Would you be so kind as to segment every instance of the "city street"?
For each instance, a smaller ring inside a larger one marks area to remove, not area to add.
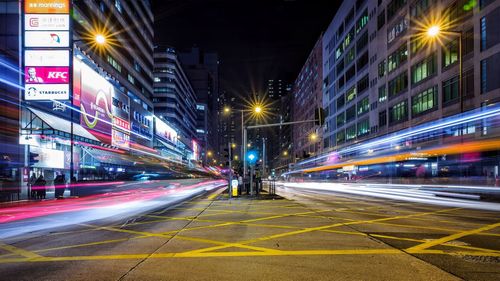
[[[3,239],[0,248],[0,280],[7,280],[247,280],[467,280],[495,280],[499,278],[500,236],[499,212],[417,203],[407,201],[363,196],[345,193],[278,186],[277,192],[284,197],[261,196],[259,200],[245,197],[228,200],[220,189],[169,208],[169,202],[140,214],[118,216],[74,223]],[[53,216],[28,219],[31,223],[41,221],[51,223]]]

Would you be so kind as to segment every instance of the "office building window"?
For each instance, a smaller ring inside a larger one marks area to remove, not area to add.
[[[498,79],[500,71],[500,52],[492,55],[481,61],[480,77],[481,87],[481,93],[486,93],[496,89],[500,89],[500,79]]]
[[[366,90],[367,88],[368,90],[369,83],[369,79],[368,74],[367,74],[357,82],[357,93],[360,94]]]
[[[410,41],[410,51],[412,55],[413,55],[421,51],[426,44],[425,40],[422,40],[421,36],[411,36]]]
[[[368,13],[367,9],[364,10],[364,11],[358,19],[356,25],[356,34],[357,34],[365,27],[369,20]]]
[[[335,54],[335,58],[336,60],[342,55],[343,51],[343,46],[341,43],[337,49],[336,48]]]
[[[115,7],[121,14],[122,12],[121,0],[115,0]]]
[[[456,63],[458,60],[458,55],[459,51],[458,47],[458,38],[456,39],[451,41],[444,45],[442,49],[442,67],[445,68],[452,64]]]
[[[406,42],[405,42],[394,52],[389,55],[387,61],[387,67],[388,73],[390,73],[395,70],[408,59],[408,52]]]
[[[368,63],[368,51],[367,51],[362,55],[361,55],[357,61],[356,67],[357,67],[358,72],[365,67]]]
[[[378,65],[378,77],[380,78],[386,75],[386,61],[385,59],[381,61]]]
[[[346,140],[350,140],[355,139],[357,135],[356,128],[356,124],[355,124],[347,128],[346,129]]]
[[[343,94],[341,95],[340,95],[336,102],[336,104],[337,110],[341,109],[343,107],[345,103],[344,94]]]
[[[357,133],[358,137],[361,136],[368,134],[370,132],[369,119],[365,119],[365,120],[358,122],[357,127]]]
[[[409,22],[407,18],[405,17],[404,17],[391,28],[388,31],[387,39],[387,43],[389,44],[394,41],[397,37],[401,36],[407,30]]]
[[[355,49],[354,47],[350,49],[350,50],[346,52],[345,61],[345,65],[349,65],[353,60],[354,62],[355,56]]]
[[[346,79],[346,81],[350,81],[351,79],[355,78],[356,70],[355,65],[353,65],[346,71],[345,75]]]
[[[349,122],[353,120],[356,116],[356,106],[354,103],[354,105],[347,109],[346,112],[346,118],[345,116],[346,122]]]
[[[436,58],[435,54],[433,54],[428,57],[412,66],[411,75],[411,79],[412,85],[420,82],[435,74],[436,72]]]
[[[413,18],[418,18],[429,8],[431,0],[418,0],[411,6],[410,10],[410,14],[412,17]]]
[[[336,74],[339,75],[341,74],[344,69],[344,59],[340,59],[336,66]]]
[[[346,91],[346,101],[347,103],[355,99],[356,95],[356,87],[354,86],[352,87]]]
[[[380,14],[378,15],[377,20],[377,30],[380,30],[385,24],[385,10],[382,10]]]
[[[128,81],[133,84],[135,84],[135,80],[133,76],[129,74],[126,76],[128,77]]]
[[[369,104],[369,99],[367,96],[360,101],[358,102],[357,107],[357,115],[359,116],[365,113],[369,112],[370,107]]]
[[[408,117],[408,108],[407,110],[408,105],[406,100],[395,105],[389,109],[389,122],[391,125],[397,123],[404,121],[406,121]]]
[[[474,68],[470,68],[463,73],[463,96],[466,97],[473,97],[474,95]]]
[[[355,34],[354,31],[354,26],[347,34],[345,38],[343,43],[344,47],[344,50],[347,49],[348,46],[353,42]]]
[[[387,112],[388,111],[384,110],[380,112],[379,113],[379,117],[378,124],[379,122],[379,127],[382,127],[386,125],[387,123]]]
[[[406,91],[408,87],[408,75],[406,70],[400,74],[389,82],[388,85],[388,92],[389,98],[391,98],[395,97],[400,94],[404,91]]]
[[[108,63],[119,72],[121,73],[122,69],[122,67],[114,58],[109,55],[108,54],[107,59]]]
[[[379,87],[378,92],[378,103],[383,102],[387,100],[387,89],[385,83],[383,86]]]
[[[387,21],[389,21],[402,7],[406,5],[407,0],[391,0],[387,6]]]
[[[459,98],[458,76],[456,76],[452,78],[445,81],[444,80],[442,84],[443,100],[443,105],[444,105],[455,100]]]
[[[340,113],[340,114],[336,116],[336,123],[337,127],[340,127],[344,125],[345,123],[345,112],[344,112]]]
[[[487,92],[487,69],[486,60],[482,60],[481,62],[480,77],[481,94],[483,94]]]
[[[465,32],[465,34],[463,40],[463,48],[462,52],[464,56],[474,51],[474,37],[473,28],[470,29]]]
[[[336,143],[339,144],[344,142],[345,140],[345,130],[343,129],[341,130],[339,130],[336,135]]]
[[[356,44],[357,53],[359,54],[361,50],[362,50],[367,46],[368,42],[368,33],[366,30],[364,34],[360,36]]]
[[[487,49],[486,41],[487,39],[486,21],[486,17],[482,17],[480,20],[480,45],[481,51],[483,51]]]
[[[433,87],[427,89],[423,91],[412,97],[412,116],[417,116],[430,110],[437,108],[438,102],[438,95],[437,86],[433,86]]]

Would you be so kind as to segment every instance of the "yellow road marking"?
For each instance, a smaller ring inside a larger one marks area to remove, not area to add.
[[[214,200],[214,198],[218,196],[220,193],[216,192],[218,193],[215,193],[207,197],[208,200]]]
[[[434,240],[426,242],[410,248],[409,248],[405,250],[409,252],[422,250],[448,242],[454,240],[467,236],[479,233],[485,231],[493,229],[500,226],[500,222],[493,224],[484,226],[480,228],[475,229],[461,232],[457,233]]]
[[[0,242],[0,248],[1,248],[15,254],[28,258],[36,258],[41,257],[41,256],[37,254],[30,251],[25,250],[11,245]]]

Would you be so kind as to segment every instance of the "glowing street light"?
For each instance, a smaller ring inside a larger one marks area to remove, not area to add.
[[[231,109],[229,108],[231,107],[225,106],[223,110],[224,113],[226,114],[230,113]]]
[[[232,143],[231,146],[232,148],[236,148],[236,144],[234,143]]]
[[[283,156],[288,156],[288,151],[284,151],[283,154]]]
[[[255,113],[260,114],[262,111],[263,110],[261,106],[256,106],[254,109]]]
[[[211,157],[213,154],[211,151],[208,151],[207,154],[207,156]]]
[[[95,37],[95,42],[100,45],[104,45],[106,43],[106,39],[104,35],[100,34],[97,34]]]
[[[434,26],[430,26],[427,30],[427,35],[430,37],[435,37],[439,35],[441,30],[441,28],[437,25],[432,25]]]
[[[316,133],[312,133],[310,136],[311,141],[316,141],[318,137],[318,135]]]

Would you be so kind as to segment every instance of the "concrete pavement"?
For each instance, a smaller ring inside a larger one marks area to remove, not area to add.
[[[151,212],[113,224],[101,221],[54,230],[49,233],[36,233],[3,241],[0,245],[0,280],[399,280],[498,280],[500,276],[499,258],[500,254],[500,226],[498,213],[427,205],[338,194],[320,195],[304,191],[278,189],[283,198],[272,200],[253,200],[242,198],[228,200],[226,196],[217,193],[189,201],[175,207]]]

